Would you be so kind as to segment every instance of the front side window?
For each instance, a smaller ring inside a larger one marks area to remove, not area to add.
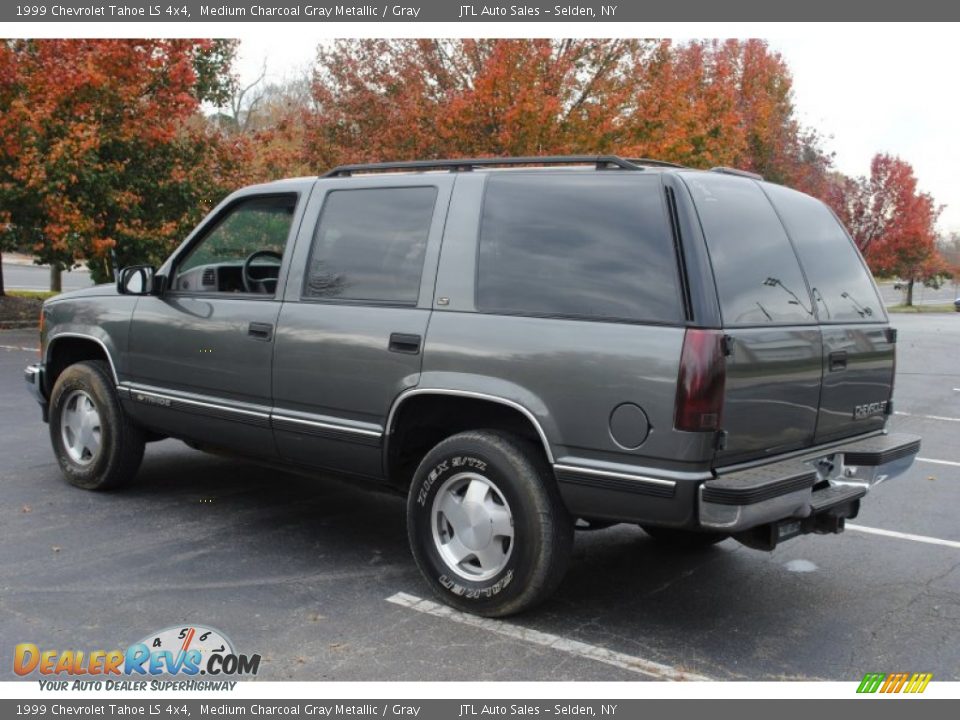
[[[330,191],[326,197],[313,242],[303,293],[305,298],[414,305],[418,299],[427,241],[438,193],[436,187],[403,187]]]
[[[679,322],[682,317],[676,262],[659,177],[613,172],[579,172],[566,174],[506,173],[489,178],[484,198],[479,245],[477,284],[477,308],[484,312],[643,322]]]
[[[182,292],[210,292],[273,295],[276,289],[280,266],[289,235],[297,199],[295,193],[251,198],[239,201],[227,210],[178,264],[173,283],[174,290]]]

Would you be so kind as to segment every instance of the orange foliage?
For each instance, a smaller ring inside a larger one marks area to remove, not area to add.
[[[783,60],[760,40],[675,43],[637,40],[440,40],[343,40],[319,51],[313,89],[316,110],[305,115],[307,161],[318,170],[338,163],[439,157],[604,153],[653,157],[698,167],[733,164],[815,192],[822,184],[831,159],[820,150],[818,136],[800,127],[794,117],[789,72]]]
[[[168,221],[185,216],[190,198],[211,181],[205,158],[209,139],[186,124],[200,109],[202,83],[215,88],[217,71],[222,44],[205,40],[49,40],[0,42],[0,177],[0,204],[7,212],[20,245],[31,245],[40,259],[70,266],[82,258],[101,258],[114,246],[142,258],[169,245],[184,228]]]

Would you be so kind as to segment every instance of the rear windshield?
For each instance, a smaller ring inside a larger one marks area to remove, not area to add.
[[[816,323],[809,294],[795,253],[781,223],[764,193],[754,180],[707,173],[683,174],[693,196],[705,235],[717,285],[724,326],[754,326],[810,324]]]
[[[780,216],[794,244],[807,277],[820,322],[883,321],[884,317],[880,300],[866,268],[852,242],[837,220],[825,205],[809,196],[781,186],[767,184],[764,189]]]
[[[483,204],[478,255],[477,308],[485,312],[644,322],[680,322],[682,314],[675,257],[659,177],[627,173],[590,173],[559,174],[503,173],[488,178]]]

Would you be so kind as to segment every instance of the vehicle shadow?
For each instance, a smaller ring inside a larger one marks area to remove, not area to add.
[[[542,606],[508,622],[716,677],[798,677],[794,654],[783,649],[789,645],[820,646],[811,628],[824,621],[823,598],[837,595],[831,576],[823,573],[804,575],[786,572],[775,555],[747,550],[731,540],[700,550],[677,550],[653,540],[634,525],[622,525],[603,530],[578,532],[569,572],[555,595]],[[132,517],[148,512],[163,516],[216,562],[205,564],[205,582],[245,585],[293,585],[337,603],[343,600],[326,594],[328,581],[359,581],[364,589],[363,603],[382,601],[398,591],[431,598],[407,548],[404,499],[390,494],[364,491],[349,479],[333,475],[311,478],[164,445],[161,451],[151,451],[133,487],[110,497],[111,506],[128,506]],[[196,551],[170,551],[167,565],[153,570],[178,576],[189,587],[191,574],[182,564],[197,562]]]

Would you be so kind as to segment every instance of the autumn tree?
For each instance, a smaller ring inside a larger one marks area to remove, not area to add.
[[[308,158],[317,170],[342,162],[480,155],[492,156],[579,153],[616,153],[627,156],[648,156],[693,166],[738,165],[809,190],[817,187],[830,163],[815,133],[801,127],[794,117],[790,74],[783,60],[760,40],[687,42],[627,40],[392,40],[341,41],[319,49],[313,88],[315,110],[308,114],[306,136]]]
[[[19,245],[32,247],[38,261],[69,269],[85,258],[96,281],[106,280],[112,275],[111,250],[122,264],[159,260],[196,220],[203,208],[222,192],[222,160],[229,159],[199,113],[202,102],[224,103],[228,91],[229,67],[236,45],[231,41],[149,40],[16,40],[0,42],[0,210],[7,215],[9,231]]]
[[[919,190],[912,165],[897,157],[879,153],[872,159],[870,175],[856,178],[841,176],[835,178],[826,198],[848,229],[875,274],[898,276],[907,282],[906,305],[912,305],[914,285],[917,281],[938,288],[950,269],[937,250],[935,224],[941,210],[930,195]]]
[[[310,73],[306,70],[295,72],[280,81],[268,81],[266,63],[262,71],[252,82],[242,84],[236,83],[226,106],[209,118],[222,134],[234,155],[236,171],[232,174],[237,184],[265,182],[295,175],[309,174],[311,170],[304,151],[305,141],[305,119],[312,105]]]
[[[650,43],[636,40],[394,40],[339,41],[319,49],[313,92],[316,108],[308,120],[307,151],[318,169],[342,162],[475,155],[531,155],[572,152],[601,152],[615,147],[618,134],[616,115],[630,99],[632,77]]]

